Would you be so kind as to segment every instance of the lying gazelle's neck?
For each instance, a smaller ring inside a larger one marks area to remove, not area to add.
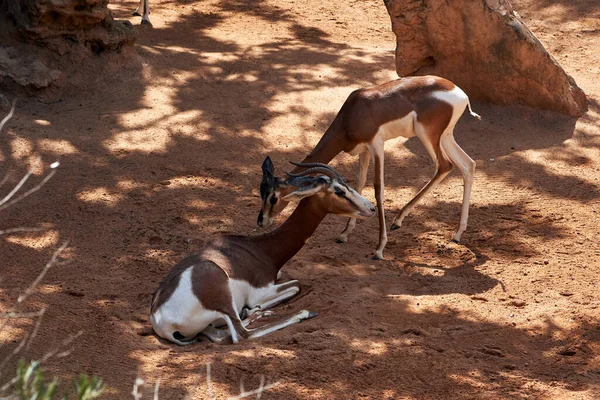
[[[251,237],[254,246],[272,261],[274,267],[277,271],[302,248],[308,239],[314,232],[320,223],[328,213],[319,206],[319,200],[316,196],[312,196],[301,201],[292,214],[281,226],[271,232],[261,235]]]

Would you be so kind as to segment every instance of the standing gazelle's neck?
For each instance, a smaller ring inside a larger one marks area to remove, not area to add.
[[[328,213],[319,206],[319,199],[315,196],[311,196],[301,201],[292,214],[280,227],[271,232],[261,235],[253,236],[251,239],[255,246],[272,261],[277,271],[303,247],[308,239],[314,232],[320,223]]]
[[[347,144],[345,140],[345,134],[342,127],[340,115],[337,116],[312,151],[305,158],[301,163],[319,163],[328,164],[333,158],[346,149]],[[292,173],[297,173],[303,171],[307,167],[297,166],[292,171]]]

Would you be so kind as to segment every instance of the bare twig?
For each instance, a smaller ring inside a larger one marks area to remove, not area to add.
[[[216,398],[214,394],[211,377],[211,364],[207,362],[206,366],[207,372],[207,376],[206,381],[207,379],[207,385],[208,395],[210,400],[214,400]]]
[[[56,172],[56,168],[59,166],[59,162],[55,162],[50,166],[52,170],[41,182],[26,192],[16,198],[11,200],[14,195],[22,186],[32,173],[30,170],[27,174],[23,177],[19,183],[5,198],[0,201],[0,211],[7,208],[22,200],[38,190],[45,185],[45,184]]]
[[[42,317],[46,310],[46,307],[41,310],[33,313],[5,313],[6,317],[4,318],[27,318],[38,317],[32,333],[26,333],[19,344],[9,355],[4,358],[0,364],[0,377],[3,373],[3,370],[10,359],[17,355],[23,348],[26,343],[25,351],[29,348],[38,331],[41,324]],[[0,319],[4,316],[0,315]]]
[[[154,400],[159,400],[159,393],[160,381],[160,377],[155,384],[154,393]]]
[[[0,123],[0,131],[1,133],[2,129],[6,122],[11,119],[14,113],[16,105],[16,98],[15,98],[12,103],[11,109],[9,113]]]
[[[28,171],[17,185],[1,200],[0,201],[0,206],[9,201],[24,184],[32,174],[32,171]]]
[[[30,335],[30,334],[26,332],[20,342],[15,349],[4,358],[0,364],[0,373],[6,365],[14,356],[18,354],[25,345]]]
[[[19,227],[17,228],[12,228],[4,230],[0,230],[0,236],[6,235],[23,232],[40,232],[48,230],[45,228],[35,228],[23,227]]]
[[[61,252],[65,249],[68,244],[68,241],[65,241],[54,253],[50,259],[34,281],[30,285],[19,297],[16,304],[5,314],[18,313],[19,308],[23,301],[29,297],[50,268],[57,263],[58,258]],[[4,329],[10,318],[0,318],[2,321],[0,324],[0,332]],[[0,348],[2,348],[4,344],[0,344]]]
[[[67,355],[71,352],[71,349],[60,353],[58,353],[61,348],[68,346],[76,339],[82,335],[83,331],[81,330],[75,334],[71,335],[66,339],[58,346],[54,349],[44,355],[40,361],[40,364],[47,361],[47,360],[56,355],[59,357],[63,357]]]
[[[134,397],[135,400],[140,400],[142,397],[142,393],[140,389],[143,385],[145,383],[144,380],[138,377],[135,381],[132,393]]]
[[[20,295],[17,301],[18,305],[21,303],[28,298],[35,289],[50,268],[57,263],[58,258],[61,253],[68,245],[68,239],[56,250],[51,258],[47,263],[36,279],[32,283],[25,291],[24,293]]]
[[[2,187],[7,181],[9,177],[9,171],[8,169],[4,176],[2,180],[0,182],[0,187]]]
[[[38,310],[38,314],[39,314],[37,318],[36,323],[32,332],[28,343],[24,351],[28,351],[33,341],[37,335],[38,332],[41,325],[42,319],[46,311],[46,306],[39,311]]]
[[[243,392],[236,396],[230,397],[229,396],[228,400],[236,400],[245,398],[256,395],[259,400],[263,392],[270,389],[280,385],[279,381],[266,385],[264,385],[265,381],[265,377],[261,375],[261,382],[259,388],[248,392]]]
[[[21,312],[23,313],[15,312],[10,312],[0,313],[0,319],[18,319],[23,318],[27,319],[39,317],[43,315],[45,311],[45,309],[40,310],[32,312]]]
[[[64,354],[70,353],[70,350],[66,351],[67,352],[58,353],[60,349],[69,345],[76,339],[83,334],[83,331],[79,331],[78,333],[71,335],[66,339],[58,346],[56,348],[45,354],[39,362],[40,365],[45,362],[52,357],[56,355],[60,357]],[[4,392],[14,385],[18,378],[15,376],[4,385],[0,389],[0,393]]]

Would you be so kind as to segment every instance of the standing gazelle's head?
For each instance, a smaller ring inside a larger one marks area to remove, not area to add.
[[[268,227],[272,222],[273,218],[279,214],[290,201],[298,201],[309,196],[318,195],[321,206],[329,213],[350,217],[370,217],[375,215],[375,208],[371,202],[346,184],[343,178],[331,167],[325,164],[315,163],[305,164],[291,163],[295,165],[309,168],[298,174],[289,174],[289,179],[282,179],[274,175],[274,167],[268,156],[262,164],[263,176],[260,188],[262,207],[259,213],[257,222],[258,226]]]

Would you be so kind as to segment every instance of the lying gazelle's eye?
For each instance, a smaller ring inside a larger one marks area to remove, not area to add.
[[[337,196],[341,197],[345,197],[345,192],[340,190],[336,190],[335,193]]]
[[[275,205],[277,203],[278,199],[278,198],[274,196],[272,197],[271,197],[270,201],[271,205]]]

